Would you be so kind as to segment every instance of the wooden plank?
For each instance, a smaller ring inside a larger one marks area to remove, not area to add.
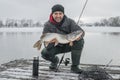
[[[34,77],[32,75],[32,63],[33,65],[32,59],[20,59],[18,60],[10,61],[10,62],[3,64],[0,66],[0,79],[7,79],[5,80],[9,79],[18,80],[18,79],[25,80],[35,80],[36,78]],[[71,64],[70,64],[67,66],[66,66],[62,63],[60,67],[59,72],[50,71],[48,65],[49,67],[50,62],[43,60],[39,60],[39,76],[37,78],[38,80],[78,80],[79,76],[79,74],[71,73],[70,68]],[[118,65],[117,68],[114,66],[108,66],[110,67],[106,67],[105,71],[106,69],[106,73],[107,72],[114,77],[115,77],[114,80],[120,79],[119,74],[120,76],[120,68]],[[80,65],[83,70],[88,67],[93,66],[98,66],[103,67],[105,66],[90,64],[82,64]],[[118,77],[117,78],[114,76],[118,75]]]

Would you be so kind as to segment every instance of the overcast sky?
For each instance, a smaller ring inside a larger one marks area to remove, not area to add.
[[[19,19],[23,19],[23,18],[36,20],[40,20],[42,22],[47,21],[49,17],[49,15],[51,12],[51,7],[55,4],[62,4],[65,8],[65,14],[69,17],[77,20],[76,18],[79,16],[84,4],[86,0],[0,0],[0,19],[12,18]],[[99,18],[103,17],[120,16],[120,0],[88,0],[88,2],[81,19],[85,21],[89,21],[88,22],[93,20],[97,20]]]

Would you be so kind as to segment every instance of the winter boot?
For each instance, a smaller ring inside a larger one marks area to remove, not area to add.
[[[83,50],[72,50],[71,57],[72,60],[71,71],[75,73],[81,73],[82,71],[79,67],[80,61],[81,51]]]
[[[57,65],[59,62],[59,58],[56,56],[51,62],[50,67],[49,65],[49,69],[53,70],[57,69]]]
[[[71,68],[71,72],[81,74],[82,72],[83,71],[79,68],[80,67],[76,65],[72,65]]]

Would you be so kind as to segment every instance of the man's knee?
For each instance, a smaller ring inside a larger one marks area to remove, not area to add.
[[[48,52],[46,48],[44,48],[41,52],[41,57],[47,60],[50,58],[48,57],[50,57]]]
[[[52,60],[52,58],[54,58],[56,54],[55,55],[56,51],[54,48],[50,50],[47,50],[45,47],[41,52],[41,57],[47,60]]]

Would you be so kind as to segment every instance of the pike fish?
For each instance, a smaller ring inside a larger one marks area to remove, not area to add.
[[[80,36],[84,33],[82,31],[78,30],[79,31],[75,31],[65,35],[56,33],[45,33],[41,35],[40,40],[37,41],[33,46],[33,47],[38,49],[39,51],[41,49],[42,43],[45,43],[46,47],[52,40],[55,40],[55,47],[58,43],[62,44],[66,44],[69,43],[71,47],[73,45],[73,41],[77,40],[77,39],[82,37]]]

